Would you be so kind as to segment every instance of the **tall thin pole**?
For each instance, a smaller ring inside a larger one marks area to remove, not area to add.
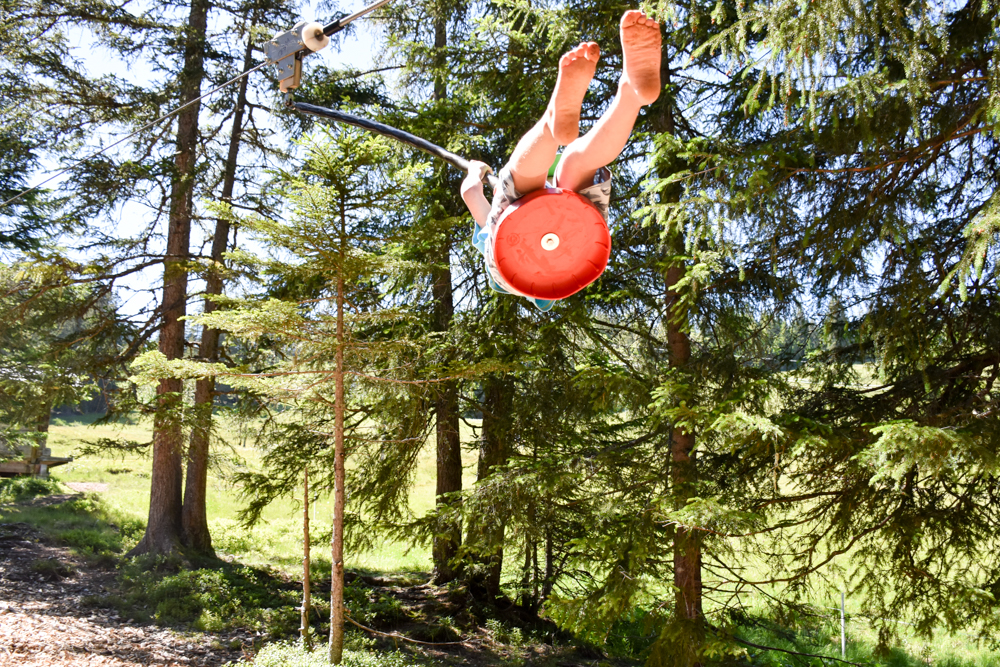
[[[310,634],[311,586],[310,559],[309,503],[309,490],[308,467],[306,467],[304,473],[303,524],[304,537],[303,548],[303,598],[301,612],[301,621],[300,632],[303,644],[308,649],[312,649],[312,640]]]
[[[336,302],[337,312],[336,336],[337,340],[335,383],[335,473],[334,514],[332,537],[331,622],[329,642],[329,660],[331,664],[340,664],[343,652],[344,632],[344,575],[343,544],[345,505],[344,399],[343,359],[344,353],[344,262],[346,251],[346,213],[341,200],[341,232]]]
[[[842,658],[846,658],[846,634],[845,611],[845,592],[842,590],[841,597],[840,617],[841,625],[841,648]]]

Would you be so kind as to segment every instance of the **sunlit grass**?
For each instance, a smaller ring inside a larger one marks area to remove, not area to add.
[[[246,565],[275,567],[298,579],[301,571],[301,506],[297,498],[281,498],[267,507],[259,524],[247,530],[236,518],[243,505],[237,490],[227,483],[221,466],[212,471],[207,511],[214,545],[219,555]],[[950,667],[1000,667],[1000,653],[966,635],[939,633],[932,639],[918,638],[904,622],[899,623],[899,639],[887,656],[875,656],[877,636],[871,620],[865,617],[859,601],[847,599],[847,660],[898,667],[916,667],[923,664]],[[127,550],[139,537],[148,511],[150,459],[139,456],[87,455],[54,470],[53,474],[66,483],[87,482],[107,484],[107,489],[99,493],[105,513],[117,525],[129,528],[120,533],[121,544],[106,545],[114,551]],[[745,641],[840,658],[838,600],[827,600],[819,590],[808,602],[830,618],[810,628],[775,634],[752,624],[742,626]],[[104,437],[148,442],[151,437],[149,423],[91,426],[85,418],[57,422],[50,428],[50,445],[57,456],[71,455],[84,444]],[[347,553],[348,568],[382,573],[429,572],[431,565],[429,549],[388,541],[372,551]],[[324,497],[312,504],[313,572],[319,579],[330,576],[329,538],[332,509],[330,498]],[[5,520],[56,522],[68,545],[96,528],[76,524],[83,519],[49,508],[8,508]],[[422,451],[410,501],[412,510],[418,515],[433,507],[436,469],[436,460],[432,437]],[[223,453],[250,467],[259,466],[259,453],[240,443],[235,429],[223,429],[222,436],[231,443],[232,450]],[[752,664],[783,665],[830,664],[747,648]],[[465,486],[475,482],[476,452],[470,447],[463,455]],[[774,566],[765,558],[748,554],[751,573],[764,579]],[[748,612],[766,617],[768,605],[764,594],[742,600]],[[518,566],[514,559],[506,559],[507,574],[513,577]],[[473,433],[463,424],[463,443],[473,443]],[[78,549],[99,551],[104,545],[79,544]],[[665,581],[662,599],[671,595]],[[715,604],[706,599],[706,610],[710,613]],[[638,635],[648,633],[648,628],[628,632]],[[780,596],[781,592],[775,588],[769,593]]]
[[[53,470],[53,475],[64,483],[100,483],[108,486],[99,494],[107,507],[118,515],[146,521],[149,504],[151,460],[147,457],[136,455],[79,455],[81,447],[104,438],[148,443],[151,439],[151,424],[147,421],[125,424],[94,424],[92,417],[56,419],[49,430],[49,444],[55,456],[75,456],[74,461]],[[226,481],[224,462],[210,471],[207,510],[214,547],[219,555],[232,557],[251,565],[270,565],[291,573],[298,573],[302,556],[302,530],[301,497],[278,499],[265,509],[259,524],[248,529],[239,524],[238,515],[244,504],[237,490]],[[432,564],[429,549],[395,542],[382,543],[376,551],[346,553],[346,564],[350,568],[391,572],[430,571]],[[410,501],[411,508],[418,516],[434,506],[436,455],[432,436],[421,453]],[[321,541],[330,534],[333,507],[331,497],[325,496],[311,504],[312,557],[319,567],[329,567],[328,545]],[[236,459],[252,469],[260,465],[259,452],[241,442],[237,430],[223,422],[219,435],[230,445],[220,453],[222,459]],[[476,452],[466,450],[463,455],[465,485],[475,483]],[[471,429],[463,424],[463,442],[472,441]]]
[[[741,623],[737,634],[743,640],[763,646],[841,659],[858,664],[882,665],[886,667],[917,667],[921,665],[931,665],[945,667],[998,667],[1000,663],[1000,652],[966,633],[936,633],[933,638],[918,637],[906,623],[900,622],[897,627],[898,638],[885,653],[877,650],[878,638],[873,619],[868,618],[851,604],[846,604],[846,652],[841,654],[841,631],[839,611],[833,601],[825,603],[813,603],[817,617],[801,619],[787,627],[770,620],[764,610],[755,618],[751,609],[751,620]],[[745,646],[746,654],[754,664],[761,663],[775,665],[798,664],[829,665],[829,661],[814,658],[804,661],[800,658],[793,658],[788,654]]]

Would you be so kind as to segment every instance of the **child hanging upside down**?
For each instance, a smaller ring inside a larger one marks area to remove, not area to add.
[[[609,108],[586,135],[579,137],[579,120],[582,102],[594,74],[601,50],[595,42],[583,42],[560,58],[558,78],[548,106],[542,117],[520,140],[507,164],[498,175],[500,182],[490,205],[483,193],[482,182],[490,168],[485,164],[474,160],[461,188],[462,198],[475,219],[473,244],[484,256],[491,287],[500,292],[521,294],[503,280],[493,255],[493,246],[500,216],[512,203],[530,193],[543,188],[560,145],[566,146],[555,168],[553,181],[547,185],[574,191],[590,200],[606,220],[611,190],[611,175],[606,166],[617,158],[626,145],[641,107],[656,100],[660,92],[661,37],[659,24],[638,10],[629,10],[623,16],[619,26],[624,59],[617,95]],[[553,301],[526,297],[543,311],[551,309]]]

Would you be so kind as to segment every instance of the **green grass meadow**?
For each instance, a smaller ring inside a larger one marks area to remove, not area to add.
[[[139,609],[140,618],[214,632],[237,626],[251,628],[272,639],[288,638],[298,627],[296,582],[301,578],[302,522],[300,498],[284,498],[269,505],[258,525],[246,530],[236,518],[242,506],[239,490],[227,482],[227,471],[237,466],[259,466],[259,453],[242,441],[238,428],[222,428],[221,435],[231,447],[222,453],[209,481],[208,512],[214,547],[227,564],[199,570],[167,569],[151,584],[145,574],[150,564],[119,559],[141,537],[148,510],[150,460],[140,455],[79,455],[81,447],[103,438],[149,442],[150,424],[95,425],[87,418],[57,420],[50,428],[49,444],[56,456],[76,456],[72,463],[53,469],[53,478],[64,484],[106,484],[60,505],[1,505],[20,498],[58,490],[59,484],[24,479],[0,492],[0,521],[22,521],[43,527],[48,534],[86,557],[118,569],[124,586],[115,604],[124,611]],[[735,623],[742,640],[791,652],[766,651],[747,646],[727,655],[715,656],[721,664],[791,667],[835,665],[829,658],[840,658],[839,600],[823,599],[820,594],[809,601],[815,614],[779,625],[768,617],[768,599],[744,599],[744,603],[760,612]],[[933,639],[918,638],[900,618],[898,641],[888,654],[876,654],[877,635],[872,622],[854,601],[847,599],[847,662],[887,666],[1000,667],[1000,653],[995,646],[965,634],[937,633]],[[403,587],[426,581],[431,569],[430,550],[387,541],[374,551],[347,554],[347,568],[392,577]],[[617,623],[603,649],[610,656],[631,663],[642,656],[653,640],[643,609],[636,609],[631,618]],[[311,507],[314,573],[317,578],[329,577],[328,545],[316,538],[330,535],[331,499],[322,498]],[[415,514],[433,507],[436,464],[432,441],[422,452],[410,503]],[[300,646],[278,642],[262,653],[259,665],[321,664],[321,655],[303,653]],[[355,613],[378,618],[388,597],[358,590]],[[410,665],[397,655],[374,659],[368,645],[358,638],[352,664]],[[488,634],[510,645],[527,644],[518,628],[501,628]],[[465,485],[475,482],[476,452],[464,452]],[[315,622],[321,626],[330,611],[318,590]],[[823,659],[800,656],[793,652],[829,656]],[[463,442],[473,442],[471,429],[463,433]]]
[[[248,565],[269,565],[291,573],[301,568],[302,548],[302,520],[301,497],[279,499],[266,509],[259,524],[250,529],[244,528],[236,518],[242,506],[239,491],[226,481],[225,469],[241,464],[252,469],[259,465],[259,454],[241,439],[238,430],[224,425],[219,434],[229,444],[210,474],[207,509],[213,544],[219,555],[233,557]],[[150,488],[150,462],[147,457],[132,455],[78,456],[81,445],[107,439],[147,442],[151,440],[151,425],[146,422],[131,424],[94,424],[91,418],[56,419],[49,430],[49,444],[55,456],[75,456],[75,461],[52,470],[52,476],[64,483],[100,483],[108,486],[98,494],[108,509],[117,515],[146,522]],[[428,571],[432,568],[429,548],[414,548],[398,543],[383,543],[378,551],[347,554],[346,567],[384,572]],[[416,514],[424,512],[434,505],[435,471],[435,453],[430,445],[422,452],[411,499],[411,507]],[[317,537],[330,535],[332,500],[324,496],[310,506],[311,533],[313,537],[312,557],[319,569],[329,569],[329,558]],[[476,453],[464,452],[465,484],[470,485],[475,481]],[[463,441],[471,441],[471,433],[463,432]]]

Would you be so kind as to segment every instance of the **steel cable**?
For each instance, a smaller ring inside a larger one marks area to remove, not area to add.
[[[160,117],[147,123],[129,134],[120,138],[111,144],[85,157],[58,171],[34,186],[23,191],[1,203],[0,209],[30,193],[37,190],[50,181],[78,166],[103,154],[112,148],[118,145],[207,97],[231,85],[246,76],[269,64],[265,61],[196,98]]]

